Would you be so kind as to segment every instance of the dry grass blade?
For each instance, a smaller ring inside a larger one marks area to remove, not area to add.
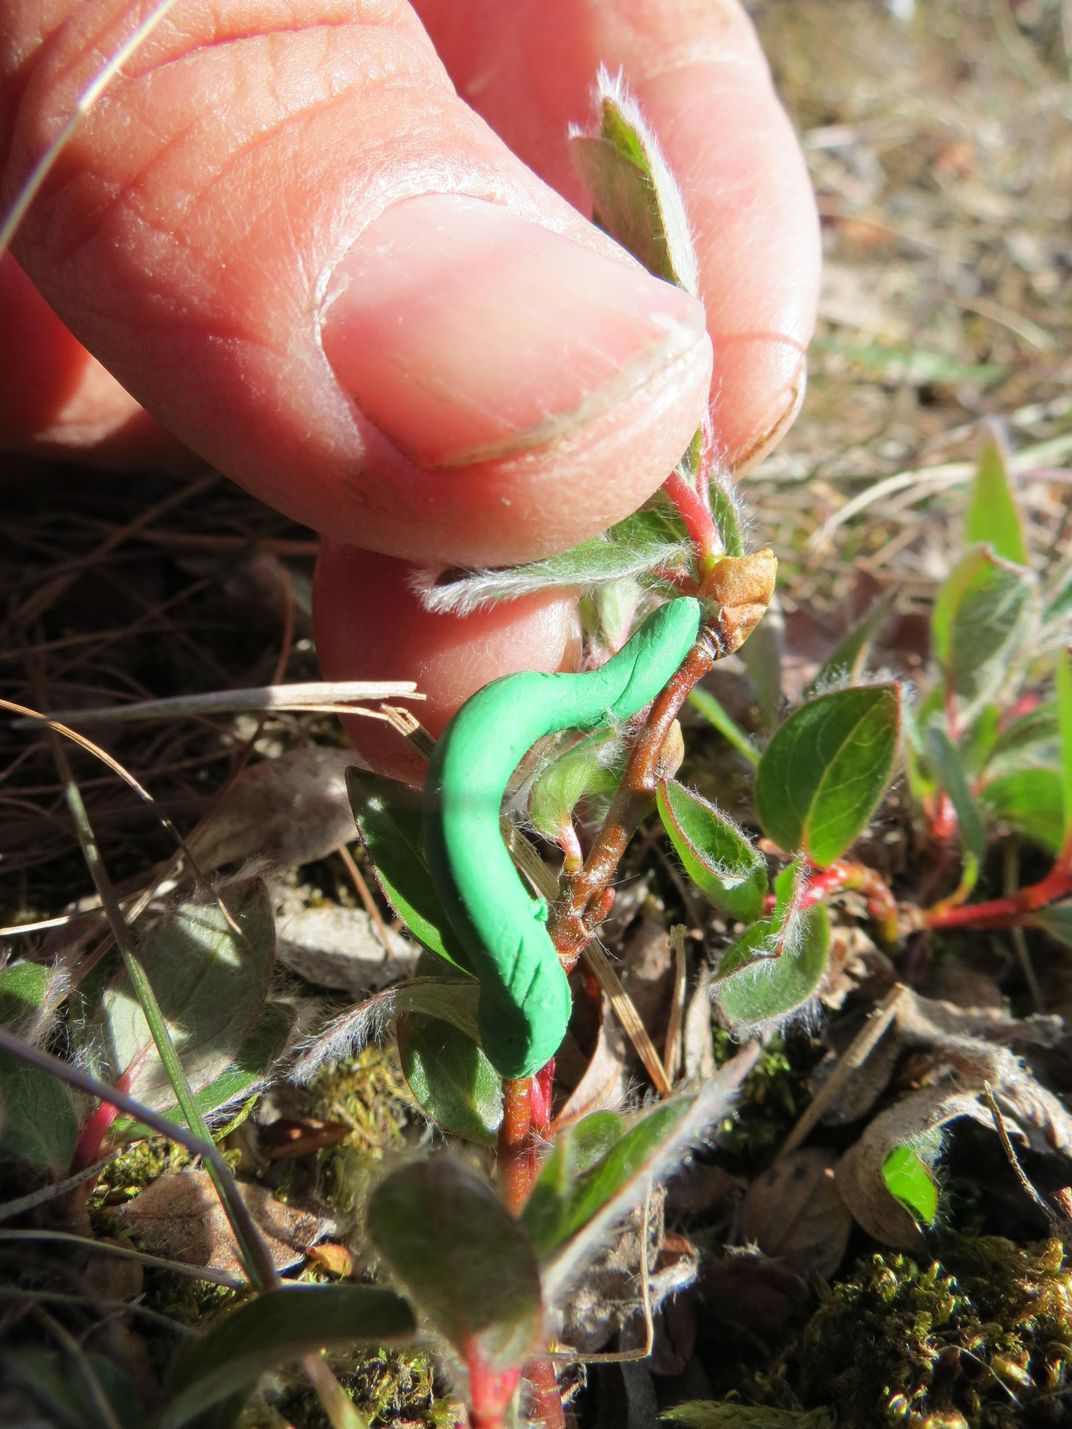
[[[660,1097],[669,1097],[672,1093],[672,1086],[661,1058],[631,999],[602,948],[594,941],[586,946],[581,956],[606,993],[619,1021],[634,1047]]]
[[[138,721],[199,715],[285,712],[362,713],[353,706],[357,701],[402,698],[420,701],[426,698],[413,681],[378,682],[360,681],[326,682],[316,681],[233,690],[215,691],[189,696],[177,696],[119,705],[57,710],[13,721],[14,728],[28,728],[41,721],[64,722],[75,720],[81,725],[127,723]]]
[[[209,1267],[200,1267],[155,1255],[109,1241],[101,1241],[69,1232],[54,1230],[19,1229],[0,1232],[0,1242],[41,1242],[74,1245],[95,1253],[132,1261],[155,1268],[167,1270],[187,1278],[196,1279],[231,1289],[246,1289],[246,1282]],[[99,1173],[99,1165],[93,1172]]]
[[[182,836],[173,822],[157,805],[151,793],[121,764],[93,741],[67,726],[25,706],[0,698],[0,708],[26,717],[29,721],[45,725],[50,731],[69,740],[101,761],[154,810],[162,825],[173,838],[181,850],[193,875],[217,905],[237,935],[241,937],[241,931],[221,898],[212,888]],[[128,913],[128,918],[133,921],[144,909],[152,898],[151,891],[135,903]]]

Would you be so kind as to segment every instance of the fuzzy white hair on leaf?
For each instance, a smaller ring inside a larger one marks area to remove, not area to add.
[[[597,111],[601,112],[605,100],[614,105],[628,125],[635,131],[649,165],[665,233],[668,251],[678,284],[693,296],[698,298],[700,291],[699,262],[681,191],[659,143],[638,102],[628,89],[622,71],[613,74],[601,64],[593,91]],[[591,134],[581,126],[570,125],[570,136]]]

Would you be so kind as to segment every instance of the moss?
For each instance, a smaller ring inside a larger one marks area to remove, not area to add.
[[[349,1357],[331,1356],[331,1365],[337,1379],[372,1429],[411,1429],[445,1429],[457,1422],[450,1403],[436,1398],[434,1365],[428,1356],[420,1353],[380,1350]],[[275,1405],[285,1421],[305,1429],[329,1429],[328,1421],[314,1391],[302,1377],[292,1376]],[[241,1421],[242,1429],[258,1429],[268,1422],[263,1409],[252,1405]]]
[[[192,1159],[187,1151],[162,1137],[154,1137],[132,1143],[102,1170],[88,1203],[91,1214],[109,1208],[123,1205],[163,1175],[180,1170],[189,1165]]]
[[[821,1044],[800,1030],[790,1030],[786,1035],[773,1037],[763,1046],[755,1066],[743,1084],[733,1117],[727,1119],[720,1129],[720,1144],[728,1154],[739,1156],[748,1168],[760,1164],[766,1155],[782,1143],[810,1100],[809,1076],[825,1051]],[[726,1030],[716,1025],[713,1030],[715,1058],[718,1065],[728,1061],[740,1050],[740,1043]]]
[[[775,1366],[752,1385],[760,1402],[783,1402],[785,1389],[804,1407],[830,1406],[844,1425],[970,1426],[974,1429],[1012,1429],[1013,1425],[1064,1423],[1072,1338],[1072,1275],[1058,1241],[1022,1247],[999,1237],[950,1237],[942,1261],[923,1267],[907,1256],[887,1252],[859,1262],[848,1279],[824,1291],[821,1303],[799,1335],[783,1349]]]

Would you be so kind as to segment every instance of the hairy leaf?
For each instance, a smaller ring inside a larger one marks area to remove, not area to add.
[[[159,1004],[193,1093],[199,1093],[223,1075],[234,1063],[263,1012],[274,966],[275,942],[271,900],[262,880],[252,879],[226,887],[223,896],[237,932],[216,903],[185,903],[149,933],[139,957]],[[90,1030],[90,1047],[97,1075],[112,1082],[127,1073],[130,1093],[154,1111],[175,1106],[174,1090],[155,1049],[153,1038],[135,993],[125,973],[120,973],[106,990]]]
[[[68,1086],[46,1071],[19,1061],[13,1054],[2,1052],[0,1056],[0,1157],[10,1157],[58,1176],[69,1167],[77,1143],[78,1123],[73,1096]]]
[[[485,1181],[445,1156],[405,1165],[382,1180],[370,1199],[367,1222],[370,1238],[430,1323],[464,1357],[474,1350],[495,1371],[518,1366],[536,1345],[542,1318],[540,1282],[534,1250],[528,1237]]]
[[[689,233],[682,196],[651,130],[632,97],[625,93],[622,83],[601,70],[599,77],[600,125],[598,135],[572,130],[569,141],[572,160],[592,199],[594,221],[637,258],[652,273],[682,287],[694,295],[698,293],[698,261]]]
[[[690,878],[713,905],[728,916],[744,922],[751,922],[761,914],[768,883],[766,861],[731,820],[699,795],[672,780],[660,782],[657,789],[658,809],[663,825]]]
[[[610,1228],[641,1203],[649,1188],[676,1170],[699,1137],[729,1111],[742,1079],[755,1063],[756,1049],[750,1047],[719,1069],[701,1090],[663,1102],[641,1116],[616,1141],[613,1124],[606,1120],[587,1132],[579,1153],[576,1142],[547,1159],[520,1220],[537,1244],[543,1269],[544,1289],[549,1301],[563,1293],[603,1244]],[[604,1135],[612,1144],[593,1164],[585,1166],[587,1157]]]
[[[898,685],[893,683],[851,688],[816,697],[796,711],[775,733],[758,766],[756,789],[757,811],[766,833],[788,851],[804,850],[815,864],[823,867],[838,858],[861,835],[890,782],[899,743],[901,698]]]
[[[800,912],[797,894],[785,897],[785,879],[796,871],[788,868],[778,881],[782,886],[779,902],[771,916],[756,923],[724,953],[714,995],[722,1015],[732,1027],[752,1028],[774,1023],[802,1008],[816,993],[827,970],[830,948],[830,928],[827,908],[822,902]]]
[[[564,829],[570,826],[574,809],[583,798],[593,794],[612,795],[617,786],[618,776],[613,766],[618,743],[614,733],[601,730],[585,737],[551,759],[534,780],[529,797],[528,810],[529,819],[538,832],[551,839],[557,839]]]

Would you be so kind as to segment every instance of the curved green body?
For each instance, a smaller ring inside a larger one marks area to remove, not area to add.
[[[516,1079],[533,1075],[557,1052],[567,1028],[571,1006],[568,982],[546,927],[548,905],[529,894],[515,869],[500,832],[500,810],[508,781],[524,755],[537,740],[560,729],[586,729],[632,717],[654,699],[682,662],[699,631],[701,608],[696,600],[681,597],[653,611],[623,648],[598,670],[577,674],[520,673],[491,682],[462,706],[437,744],[426,782],[425,846],[430,868],[446,913],[466,946],[480,984],[478,1018],[483,1049],[502,1077]]]

